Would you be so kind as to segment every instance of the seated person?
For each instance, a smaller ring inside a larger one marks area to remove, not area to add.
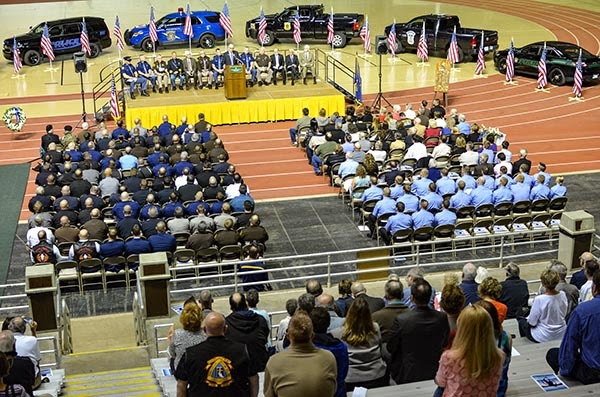
[[[139,59],[136,70],[137,70],[139,76],[148,80],[151,82],[153,92],[156,93],[157,83],[157,76],[154,70],[146,60],[146,58],[143,54]]]
[[[252,261],[254,262],[240,264],[238,270],[242,279],[242,283],[250,283],[263,281],[264,282],[268,282],[268,272],[251,274],[247,275],[243,273],[265,270],[265,263],[260,259],[262,255],[261,250],[258,246],[252,245],[248,250],[248,254],[244,261]],[[255,289],[258,291],[264,291],[269,288],[264,284],[257,284],[249,286],[243,286],[244,291],[248,291],[250,289]]]
[[[216,48],[214,57],[212,61],[213,79],[214,85],[217,90],[219,86],[219,77],[224,78],[224,71],[225,65],[224,58],[219,48]]]
[[[147,88],[148,80],[145,78],[140,76],[138,72],[131,62],[132,58],[128,56],[124,56],[124,64],[121,69],[122,76],[125,80],[125,82],[129,84],[130,88],[130,93],[131,99],[135,99],[135,85],[138,84],[140,85],[141,93],[142,96],[150,96],[147,92]]]
[[[204,51],[201,51],[197,60],[198,71],[197,74],[198,86],[202,89],[205,85],[210,89],[212,89],[213,81],[213,73],[212,62],[210,58],[206,56]],[[203,82],[206,81],[206,83]]]
[[[241,61],[245,68],[246,78],[250,87],[251,87],[256,83],[257,79],[257,68],[255,62],[254,56],[249,52],[249,48],[245,47],[240,57]]]
[[[298,80],[300,78],[299,65],[299,61],[294,49],[290,49],[288,54],[285,58],[286,68],[287,71],[290,75],[291,79],[291,83],[292,87],[295,83],[295,80]]]
[[[198,82],[197,75],[198,67],[196,61],[192,56],[192,55],[189,51],[185,51],[185,58],[183,61],[183,70],[185,74],[186,88],[189,91],[191,84],[192,79],[194,83],[194,88],[198,89]]]
[[[259,86],[266,84],[266,85],[270,84],[272,79],[272,75],[271,64],[269,56],[265,54],[265,50],[264,47],[260,47],[259,53],[256,57],[255,64],[257,69],[258,83]]]
[[[176,82],[179,81],[179,89],[183,90],[185,79],[184,67],[183,63],[181,59],[177,58],[177,52],[173,51],[169,60],[167,64],[167,69],[170,77],[171,85],[172,90],[175,91],[177,88]]]
[[[163,88],[165,93],[169,92],[170,77],[169,74],[167,62],[163,60],[161,55],[157,53],[154,66],[154,70],[156,78],[158,85],[159,93],[163,93]]]
[[[304,84],[306,85],[307,74],[310,73],[312,74],[314,84],[316,84],[316,76],[315,59],[313,54],[310,50],[310,45],[304,45],[304,51],[299,58],[300,68],[300,73]]]
[[[273,76],[273,84],[277,86],[277,75],[281,73],[283,84],[286,85],[286,79],[287,75],[284,61],[284,57],[279,53],[277,48],[275,48],[270,58],[271,68]]]

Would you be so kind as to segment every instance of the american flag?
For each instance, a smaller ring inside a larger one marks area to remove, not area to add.
[[[117,48],[118,46],[119,51],[123,51],[124,49],[124,43],[120,27],[119,17],[117,16],[116,15],[115,26],[114,24],[113,34],[116,38]]]
[[[331,11],[331,12],[328,19],[327,26],[328,35],[327,38],[327,43],[331,44],[333,42],[334,36],[333,12],[333,8],[332,6]]]
[[[579,54],[579,55],[575,71],[574,78],[573,92],[576,98],[577,97],[581,97],[582,93],[582,53],[581,48]]]
[[[293,34],[294,42],[298,45],[301,41],[301,29],[299,15],[299,7],[297,7],[296,14],[294,18],[293,25]]]
[[[453,64],[460,62],[460,58],[456,36],[456,27],[454,27],[454,29],[450,44],[448,51],[447,59]]]
[[[112,82],[111,95],[110,100],[110,104],[111,112],[115,120],[119,118],[120,118],[120,109],[115,84],[114,77],[113,75]]]
[[[395,24],[396,26],[396,22],[394,19],[394,23],[392,25],[387,38],[387,41],[389,49],[393,57],[397,56],[396,55],[395,53],[397,48],[397,45],[396,38],[397,40]]]
[[[85,52],[89,57],[91,55],[91,51],[90,44],[85,21],[85,18],[83,18],[82,25],[82,29],[80,37],[81,51]]]
[[[514,63],[515,59],[514,54],[514,44],[512,38],[510,44],[506,60],[506,80],[507,82],[511,82],[513,78],[515,73],[514,68]]]
[[[14,70],[16,74],[18,74],[22,67],[22,63],[20,55],[20,51],[19,51],[15,35],[13,38],[13,60]]]
[[[365,52],[370,53],[371,51],[370,26],[369,28],[368,15],[365,20],[365,22],[360,32],[360,38],[362,39]]]
[[[151,7],[150,15],[149,32],[150,40],[154,43],[158,41],[158,39],[156,27],[153,7]]]
[[[547,84],[547,80],[546,57],[546,45],[545,43],[543,49],[538,66],[538,78],[537,80],[538,88],[543,89]]]
[[[263,45],[265,41],[266,32],[267,24],[264,14],[262,6],[261,6],[259,19],[258,32],[258,38],[261,45]]]
[[[190,37],[191,39],[194,36],[191,18],[190,6],[188,2],[187,7],[184,28],[184,34]]]
[[[41,39],[41,49],[43,54],[48,58],[50,62],[54,61],[55,57],[53,50],[52,44],[50,40],[49,35],[47,24],[45,22],[44,26]]]
[[[422,30],[419,39],[417,50],[417,57],[420,58],[423,62],[428,61],[428,46],[426,33],[425,26],[425,22],[423,22]]]
[[[486,69],[485,59],[484,46],[484,34],[482,30],[482,33],[480,47],[478,53],[477,63],[476,65],[475,74],[478,75],[482,74],[484,72],[482,71]]]
[[[225,2],[225,3],[219,17],[219,23],[224,30],[227,36],[229,37],[233,37],[232,23],[231,22],[228,6],[227,2]]]

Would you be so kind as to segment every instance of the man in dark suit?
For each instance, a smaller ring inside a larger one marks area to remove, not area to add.
[[[287,72],[289,72],[291,76],[291,85],[294,85],[296,80],[300,78],[299,66],[299,62],[298,57],[293,49],[290,49],[288,54],[285,58]]]
[[[401,384],[433,379],[436,374],[440,358],[444,348],[447,344],[450,332],[447,315],[430,308],[429,303],[432,291],[431,285],[425,279],[416,279],[411,287],[411,299],[415,306],[414,310],[398,315],[389,333],[387,348],[390,354],[389,370],[396,384]]]
[[[519,153],[520,158],[513,163],[513,176],[519,173],[520,172],[520,168],[522,164],[526,164],[529,171],[530,169],[531,171],[531,161],[527,159],[527,157],[528,153],[526,149],[521,149]]]
[[[351,288],[352,294],[355,299],[359,297],[359,296],[366,300],[369,308],[369,312],[373,313],[381,309],[385,306],[384,302],[382,298],[372,297],[366,294],[367,290],[365,286],[360,282],[355,282],[357,283],[353,283]]]
[[[57,135],[53,133],[53,126],[49,124],[49,125],[46,126],[46,135],[42,136],[41,141],[41,146],[44,151],[48,150],[48,146],[50,143],[54,143],[56,145],[60,143],[60,139]]]
[[[224,64],[227,65],[235,65],[241,63],[238,52],[234,50],[234,45],[229,43],[227,52],[223,55],[224,59]]]
[[[284,61],[284,57],[278,53],[278,49],[276,47],[270,57],[271,61],[271,67],[273,75],[273,84],[277,86],[277,74],[280,73],[282,77],[283,84],[286,85],[286,67]]]

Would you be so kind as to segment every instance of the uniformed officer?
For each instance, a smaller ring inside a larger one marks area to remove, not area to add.
[[[224,68],[225,64],[223,55],[221,53],[221,49],[217,48],[214,56],[212,61],[213,77],[214,85],[217,90],[219,86],[219,76],[224,76]]]
[[[185,51],[185,58],[183,62],[184,71],[186,80],[186,89],[190,90],[191,83],[192,79],[194,83],[194,88],[198,88],[197,73],[197,65],[196,61],[193,57],[192,59],[192,55],[189,51]]]
[[[169,91],[169,75],[167,62],[163,60],[162,56],[159,54],[157,54],[154,66],[154,71],[156,75],[159,89],[159,93],[163,93],[163,86],[166,93],[170,92]]]
[[[258,84],[260,87],[263,83],[268,85],[271,81],[272,77],[272,73],[269,56],[265,54],[265,50],[264,47],[260,47],[259,53],[256,57],[255,63],[257,68]]]
[[[57,261],[62,259],[59,249],[47,239],[47,235],[45,230],[40,230],[38,233],[39,242],[31,248],[30,254],[30,258],[33,264],[44,263],[48,263],[55,264]]]
[[[277,75],[278,73],[282,75],[282,79],[284,86],[286,83],[286,70],[285,66],[284,57],[278,53],[278,49],[275,48],[271,57],[271,68],[273,72],[273,81],[274,85],[277,85]]]
[[[132,61],[131,57],[127,56],[124,59],[124,64],[121,69],[122,76],[125,80],[130,86],[130,93],[131,99],[135,99],[135,85],[138,84],[140,85],[141,93],[142,96],[150,96],[147,92],[147,79],[138,75],[138,73],[135,67],[131,62]]]
[[[306,84],[306,79],[307,73],[311,73],[313,77],[314,84],[316,84],[316,78],[315,59],[313,54],[310,50],[310,45],[304,45],[304,51],[300,57],[300,72],[303,79],[304,84]]]
[[[294,49],[290,49],[288,54],[285,58],[286,68],[288,73],[290,73],[292,83],[290,84],[294,85],[296,80],[300,78],[299,66],[299,62],[298,57],[295,53]]]
[[[170,76],[171,86],[174,92],[177,89],[176,84],[176,80],[179,79],[179,86],[180,90],[183,90],[185,80],[185,76],[183,68],[183,63],[181,59],[177,58],[177,54],[174,50],[171,54],[171,58],[168,62],[167,68]]]
[[[210,58],[206,55],[204,51],[201,51],[197,60],[198,70],[198,86],[202,89],[204,85],[203,80],[206,80],[206,85],[207,83],[208,88],[212,89],[213,80],[212,65]]]
[[[146,58],[143,54],[139,59],[137,66],[137,71],[140,76],[145,78],[151,82],[152,86],[152,91],[156,94],[157,82],[157,77],[154,71],[150,65],[146,60]]]
[[[257,68],[256,68],[254,56],[249,52],[249,48],[245,47],[240,57],[242,63],[245,67],[246,77],[248,81],[249,78],[249,85],[252,87],[256,83],[257,77]]]

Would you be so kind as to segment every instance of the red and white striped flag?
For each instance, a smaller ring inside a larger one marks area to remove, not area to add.
[[[111,112],[115,120],[119,118],[120,118],[120,108],[115,85],[114,77],[113,75],[112,82],[110,104]]]
[[[219,23],[225,32],[227,37],[233,37],[232,23],[231,22],[228,6],[227,2],[225,2],[222,11],[219,16]]]
[[[485,60],[484,45],[484,32],[482,31],[480,46],[479,48],[477,62],[475,72],[476,75],[481,75],[486,68]]]
[[[419,39],[417,50],[417,57],[421,59],[423,63],[424,62],[428,61],[428,46],[426,33],[425,26],[425,22],[423,22],[422,30]]]
[[[514,54],[514,46],[513,39],[511,39],[510,45],[507,56],[506,61],[506,75],[505,77],[507,82],[511,82],[513,78],[515,73],[514,66],[515,59]]]
[[[368,16],[366,16],[365,22],[362,27],[360,33],[360,38],[361,38],[363,42],[363,46],[366,53],[370,53],[371,51],[371,46],[370,29],[368,20]]]
[[[44,26],[41,39],[41,49],[43,54],[47,57],[50,62],[54,61],[55,57],[51,41],[49,37],[49,33],[47,25],[45,22]]]
[[[537,84],[538,84],[537,88],[540,89],[544,89],[547,84],[547,79],[546,56],[546,44],[544,43],[543,51],[542,52],[539,63],[538,64],[538,77]]]
[[[264,14],[262,6],[261,5],[260,11],[258,29],[258,38],[261,45],[261,46],[264,45],[266,37],[266,33],[267,23]]]
[[[298,44],[301,42],[301,28],[299,16],[299,7],[297,6],[296,14],[294,18],[293,25],[293,38],[295,43]]]
[[[448,52],[447,59],[453,64],[459,63],[460,59],[460,58],[457,41],[456,36],[456,27],[455,25]]]
[[[334,37],[334,33],[333,12],[333,8],[332,6],[331,11],[331,12],[328,19],[327,26],[328,35],[327,38],[327,42],[328,44],[332,44]]]
[[[185,35],[189,36],[189,38],[193,38],[194,34],[192,25],[190,7],[189,2],[187,5],[185,21],[184,26],[184,31],[183,31]]]
[[[158,41],[157,31],[155,22],[154,11],[153,7],[151,7],[150,15],[149,30],[149,34],[150,40],[154,43]]]
[[[113,34],[116,38],[116,43],[119,50],[119,51],[123,51],[125,47],[120,27],[119,17],[117,16],[116,15],[115,26],[114,24]]]
[[[18,45],[16,40],[16,36],[14,36],[13,39],[13,62],[15,75],[19,73],[22,67],[22,62],[19,49],[18,50]]]
[[[397,38],[395,24],[396,26],[396,22],[395,19],[388,34],[387,41],[390,52],[392,56],[392,57],[396,57],[397,42]]]
[[[86,18],[83,18],[82,25],[82,29],[80,37],[81,51],[85,52],[89,57],[91,55],[91,51],[89,39],[86,26],[85,19]]]
[[[575,71],[574,78],[573,92],[575,97],[578,98],[582,96],[582,53],[581,48],[579,54],[579,55]]]

